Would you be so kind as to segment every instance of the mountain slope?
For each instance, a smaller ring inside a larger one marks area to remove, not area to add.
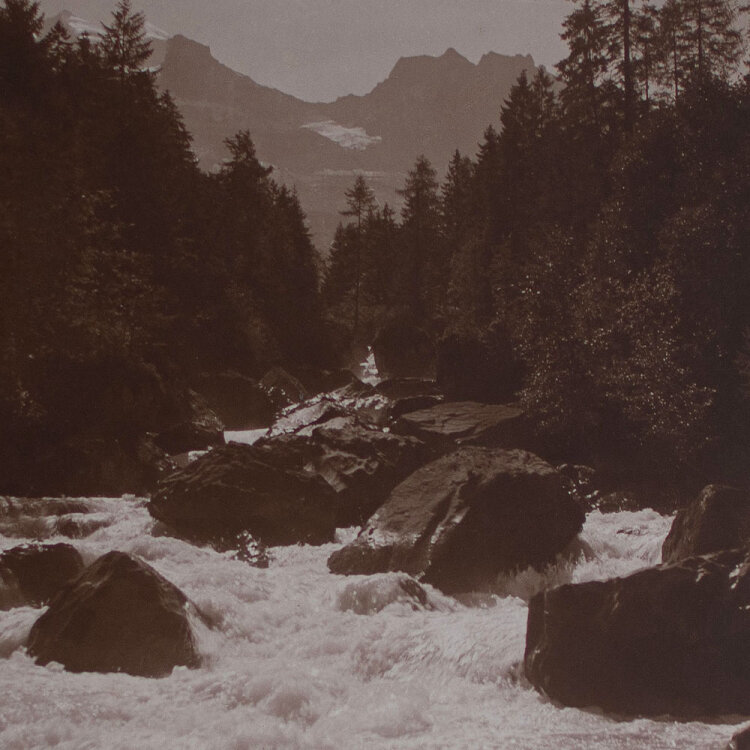
[[[178,34],[172,37],[150,25],[147,30],[154,43],[153,65],[159,66],[159,86],[172,94],[194,139],[193,147],[203,169],[218,169],[226,153],[223,140],[241,129],[249,129],[261,161],[273,166],[278,180],[296,186],[319,248],[324,250],[332,238],[344,204],[344,192],[353,182],[355,173],[364,171],[379,200],[400,206],[396,191],[417,156],[424,153],[442,175],[455,148],[472,157],[487,125],[498,122],[501,105],[522,70],[534,71],[532,56],[507,56],[489,52],[475,65],[451,48],[439,57],[421,56],[400,58],[387,78],[366,95],[346,95],[331,103],[310,103],[260,84],[215,60],[208,47]],[[101,27],[64,12],[59,18],[74,36],[86,32],[94,38]]]

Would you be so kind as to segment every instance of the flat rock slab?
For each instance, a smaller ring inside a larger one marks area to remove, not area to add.
[[[28,651],[41,666],[55,660],[72,672],[120,672],[149,677],[168,675],[175,666],[198,667],[200,660],[187,614],[193,606],[181,591],[145,563],[121,552],[110,552],[97,560],[79,576],[58,592],[51,602],[49,608],[33,625],[28,642]]]
[[[402,415],[394,424],[392,429],[395,433],[417,437],[437,449],[444,451],[456,446],[469,445],[509,448],[519,447],[524,442],[522,410],[513,406],[485,404],[474,402],[448,402]]]
[[[568,585],[542,592],[530,600],[525,657],[525,675],[536,688],[569,707],[596,707],[619,714],[656,716],[670,714],[684,718],[737,713],[750,714],[750,550],[732,550],[647,569],[623,578]]]
[[[342,574],[370,574],[389,571],[403,571],[448,593],[464,592],[491,588],[500,572],[530,565],[540,566],[552,560],[581,530],[584,514],[566,491],[563,477],[539,457],[524,451],[507,451],[470,447],[458,450],[419,469],[396,487],[382,507],[373,515],[353,543],[334,553],[329,559],[329,570]]]

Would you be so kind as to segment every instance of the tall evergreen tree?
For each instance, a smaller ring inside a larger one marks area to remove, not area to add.
[[[145,34],[145,15],[141,12],[133,12],[130,0],[119,0],[113,15],[111,24],[103,24],[105,32],[100,43],[101,52],[106,64],[119,75],[121,81],[125,81],[129,76],[141,72],[152,52],[152,47]]]
[[[354,310],[352,328],[352,338],[356,341],[359,331],[361,291],[363,263],[363,223],[372,212],[376,204],[374,194],[362,175],[358,175],[353,186],[345,192],[347,208],[341,212],[343,216],[351,217],[355,220],[356,230],[354,269]]]
[[[447,272],[439,239],[440,205],[438,191],[439,187],[436,172],[427,158],[423,154],[417,158],[413,168],[408,172],[404,187],[396,192],[404,198],[401,233],[403,261],[406,280],[406,304],[417,319],[434,314],[439,303],[441,284]]]

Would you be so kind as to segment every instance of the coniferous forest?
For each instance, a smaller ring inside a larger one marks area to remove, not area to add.
[[[278,181],[250,132],[227,133],[225,160],[209,173],[200,169],[179,110],[151,66],[145,17],[123,0],[96,40],[46,25],[32,0],[0,2],[0,723],[1,747],[278,748],[688,748],[746,747],[750,732],[750,125],[744,19],[728,0],[575,0],[561,32],[570,52],[553,73],[539,67],[519,76],[473,154],[451,154],[445,176],[423,155],[406,171],[397,207],[377,202],[373,173],[347,170],[335,239],[325,256],[316,249],[298,195]],[[361,137],[367,130],[333,120],[321,123]],[[453,51],[439,65],[472,64]]]
[[[388,325],[421,330],[438,350],[438,378],[463,366],[481,383],[484,400],[521,402],[549,454],[656,481],[746,479],[750,418],[750,94],[741,18],[728,0],[669,0],[659,7],[618,0],[580,0],[561,30],[570,52],[553,75],[542,68],[521,76],[473,155],[454,154],[443,182],[425,157],[417,158],[402,188],[403,208],[380,207],[363,176],[342,197],[342,220],[328,258],[320,260],[295,193],[276,183],[256,156],[251,133],[227,134],[227,158],[218,174],[200,172],[179,114],[168,94],[158,92],[143,31],[144,18],[122,0],[101,41],[71,40],[60,25],[42,36],[42,16],[30,0],[6,0],[0,11],[0,450],[7,470],[0,491],[45,491],[64,482],[71,455],[96,453],[112,439],[132,452],[141,436],[190,413],[188,389],[208,374],[235,371],[256,379],[276,364],[294,372],[338,367]],[[133,401],[134,383],[150,383],[147,401]]]
[[[207,175],[197,168],[186,130],[169,95],[157,92],[154,73],[147,68],[150,49],[143,32],[144,18],[122,1],[98,45],[84,37],[73,43],[59,25],[40,38],[42,19],[34,2],[10,0],[0,9],[0,271],[2,326],[0,336],[0,449],[7,472],[0,484],[23,491],[29,475],[48,471],[50,479],[39,486],[50,492],[49,482],[66,485],[66,464],[74,456],[108,453],[103,444],[116,439],[132,454],[138,436],[191,412],[183,394],[198,374],[234,370],[261,374],[273,364],[316,364],[326,355],[318,296],[318,262],[296,194],[275,183],[258,160],[249,134],[241,131],[227,139],[227,159],[219,174]],[[133,393],[147,394],[136,404]]]
[[[475,352],[466,362],[497,400],[518,399],[532,417],[549,453],[662,482],[702,481],[707,477],[746,478],[750,385],[750,98],[740,17],[728,1],[670,0],[661,6],[616,1],[582,0],[567,18],[562,32],[570,53],[558,64],[556,78],[543,69],[521,76],[499,112],[499,127],[490,125],[475,155],[454,154],[442,184],[426,159],[418,157],[403,187],[404,206],[399,217],[387,206],[377,208],[365,180],[359,177],[346,196],[345,218],[338,230],[322,290],[328,313],[367,340],[394,314],[404,315],[439,340],[438,377],[461,366],[461,353]]]

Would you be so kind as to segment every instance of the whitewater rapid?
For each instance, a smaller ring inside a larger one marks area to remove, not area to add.
[[[478,595],[459,602],[429,587],[426,608],[405,596],[394,575],[337,577],[328,572],[325,559],[356,532],[342,529],[335,545],[274,548],[268,569],[257,569],[223,554],[164,535],[147,512],[145,499],[85,499],[88,514],[63,520],[86,521],[94,531],[87,538],[71,540],[56,534],[59,517],[27,518],[7,513],[0,521],[0,550],[35,540],[72,542],[88,563],[114,548],[141,557],[184,591],[214,623],[213,629],[194,623],[204,666],[196,670],[177,668],[168,679],[150,679],[118,674],[71,674],[54,664],[39,668],[25,653],[24,640],[41,610],[28,607],[0,611],[0,747],[7,750],[53,747],[68,750],[141,749],[372,748],[507,748],[533,750],[663,748],[723,748],[737,727],[728,716],[725,723],[676,722],[671,720],[620,720],[594,711],[560,708],[534,691],[521,675],[528,598],[543,586],[619,576],[660,561],[660,547],[672,520],[651,511],[589,514],[576,555],[541,574],[528,571],[498,581],[498,595]]]

